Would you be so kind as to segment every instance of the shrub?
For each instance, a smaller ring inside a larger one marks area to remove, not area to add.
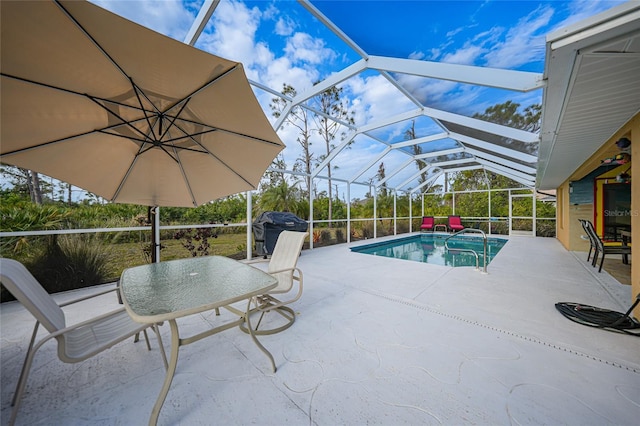
[[[320,242],[327,245],[331,244],[332,240],[331,234],[329,230],[326,229],[322,229],[320,235]]]
[[[363,239],[373,238],[373,226],[372,222],[367,222],[362,225],[361,234]]]
[[[210,238],[218,238],[218,235],[210,228],[197,228],[195,229],[189,228],[177,231],[174,235],[174,239],[181,240],[183,247],[187,249],[193,257],[200,256],[209,256],[211,247],[208,240]]]
[[[491,233],[493,234],[504,235],[508,235],[509,233],[509,227],[508,222],[504,221],[494,221],[496,222],[491,222]]]
[[[48,293],[54,293],[92,286],[103,283],[110,276],[109,257],[96,237],[83,235],[70,235],[68,236],[53,236],[49,238],[45,248],[41,254],[33,258],[29,262],[25,261],[25,265]],[[1,296],[2,302],[14,299],[4,288]]]
[[[409,231],[409,221],[407,220],[398,220],[396,226],[396,231],[398,234],[402,234],[410,232]]]
[[[536,235],[540,237],[556,237],[556,222],[549,220],[538,220],[536,224]]]

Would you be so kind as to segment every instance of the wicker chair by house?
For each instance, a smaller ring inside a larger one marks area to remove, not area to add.
[[[592,262],[592,266],[596,266],[599,254],[602,254],[598,272],[601,272],[605,256],[608,254],[617,254],[622,255],[623,263],[628,264],[628,257],[631,253],[631,246],[610,246],[605,244],[597,234],[593,225],[590,221],[585,221],[586,230],[593,244],[596,246],[594,256]]]

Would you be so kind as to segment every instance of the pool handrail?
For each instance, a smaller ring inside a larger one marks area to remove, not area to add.
[[[477,252],[473,250],[469,249],[450,249],[447,243],[448,240],[458,235],[465,233],[478,233],[482,234],[483,238],[483,268],[482,273],[487,274],[487,237],[485,232],[479,229],[471,228],[466,228],[447,237],[444,242],[445,247],[448,251],[452,251],[469,252],[473,253],[476,258],[476,270],[479,270],[479,257]]]

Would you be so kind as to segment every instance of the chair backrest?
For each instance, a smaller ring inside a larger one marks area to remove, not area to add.
[[[587,228],[586,220],[582,219],[578,219],[583,229],[587,234],[588,239],[590,240],[593,245],[592,236],[591,238],[590,232]]]
[[[433,227],[434,225],[434,217],[432,216],[423,216],[422,225],[429,227]]]
[[[461,220],[460,216],[456,215],[450,215],[448,218],[449,227],[450,226],[462,226]]]
[[[586,233],[592,247],[595,246],[596,246],[596,244],[592,236],[590,231],[587,226],[586,220],[582,219],[578,219],[583,229]]]
[[[596,245],[599,250],[602,251],[604,250],[604,245],[602,241],[598,235],[597,234],[593,225],[590,221],[585,220],[583,223],[586,232],[587,232],[592,244]]]
[[[285,292],[290,290],[293,285],[293,270],[296,266],[304,241],[308,234],[307,232],[287,231],[282,231],[279,235],[277,241],[270,259],[267,272],[273,274],[278,280],[278,286],[269,292]],[[287,270],[284,272],[276,272],[274,271]]]
[[[0,280],[7,290],[12,293],[15,298],[51,333],[64,328],[66,325],[64,313],[53,299],[33,276],[20,262],[12,259],[0,258]]]

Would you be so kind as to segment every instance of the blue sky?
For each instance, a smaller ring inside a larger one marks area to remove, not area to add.
[[[544,69],[545,36],[550,32],[619,5],[621,1],[580,0],[564,1],[364,1],[312,1],[314,5],[338,26],[368,54],[535,72],[542,73]],[[249,78],[277,90],[286,82],[300,91],[359,60],[360,56],[318,22],[297,1],[244,1],[222,0],[196,46],[211,53],[243,63]],[[427,106],[466,115],[484,111],[489,106],[510,100],[525,106],[541,102],[542,91],[519,93],[407,76],[401,81]],[[204,0],[173,1],[169,0],[92,0],[97,4],[127,18],[178,40],[183,40]],[[345,81],[342,85],[349,106],[355,113],[357,125],[416,108],[377,72],[369,71]],[[362,140],[340,157],[340,176],[348,178],[362,166],[363,159],[382,150],[380,144]],[[298,154],[293,129],[285,128],[278,132],[286,145],[285,158],[290,168]],[[382,136],[390,141],[401,139],[407,122],[388,129]],[[260,90],[254,91],[269,116],[268,104],[273,95]],[[399,157],[385,159],[387,170],[392,170],[395,162],[404,161]],[[424,122],[418,137],[429,133],[430,123]],[[376,167],[363,180],[370,179]]]

